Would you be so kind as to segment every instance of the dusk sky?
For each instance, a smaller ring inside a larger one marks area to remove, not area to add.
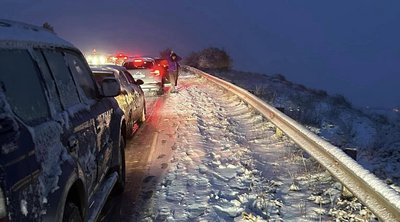
[[[96,47],[97,51],[110,52],[124,51],[136,55],[158,55],[160,50],[170,47],[183,56],[210,46],[224,48],[232,57],[235,69],[269,74],[282,73],[291,81],[314,88],[327,90],[330,94],[343,94],[354,104],[358,106],[389,107],[400,106],[400,28],[400,1],[355,0],[351,1],[330,1],[310,0],[304,1],[268,0],[244,0],[160,1],[150,1],[118,0],[114,1],[74,0],[65,1],[25,0],[1,0],[0,18],[15,20],[38,25],[48,22],[53,25],[58,35],[71,42],[85,53]]]

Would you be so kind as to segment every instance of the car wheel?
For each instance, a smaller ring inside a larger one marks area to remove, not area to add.
[[[164,85],[165,84],[161,83],[159,89],[157,93],[159,95],[163,95],[164,91]]]
[[[126,130],[126,134],[128,138],[131,138],[133,135],[133,131],[134,123],[132,119],[130,120],[132,121],[127,121],[126,128],[127,128]],[[132,110],[131,112],[130,110],[129,117],[131,117]]]
[[[125,187],[125,178],[126,174],[125,159],[125,141],[122,135],[120,135],[120,145],[118,155],[118,180],[115,186],[115,190],[117,194],[119,194],[123,192]]]
[[[63,220],[63,222],[82,222],[83,220],[78,207],[73,203],[71,202],[67,202],[64,209]]]

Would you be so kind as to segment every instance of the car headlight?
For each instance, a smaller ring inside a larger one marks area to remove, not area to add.
[[[7,216],[6,200],[4,194],[3,190],[0,187],[0,221],[3,221]]]

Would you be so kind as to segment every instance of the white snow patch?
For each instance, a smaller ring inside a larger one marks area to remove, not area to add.
[[[324,190],[330,190],[331,179],[323,181],[324,185],[319,185],[322,177],[313,177],[305,175],[308,171],[304,170],[304,163],[302,158],[290,159],[296,147],[284,137],[274,136],[275,128],[254,112],[236,97],[202,79],[192,78],[181,80],[180,85],[186,86],[179,89],[179,93],[170,95],[167,102],[167,112],[177,116],[179,124],[174,152],[169,170],[149,202],[150,210],[142,213],[140,218],[152,221],[185,221],[189,220],[204,221],[297,221],[305,215],[313,219],[321,217],[325,220],[332,220],[331,216],[326,213],[330,210],[331,204],[324,204],[322,208],[311,200],[307,200],[311,193],[316,187],[320,186],[320,194],[325,194]],[[297,187],[291,190],[299,190],[294,192],[289,189],[294,183]],[[325,200],[329,194],[319,197]],[[184,85],[192,83],[189,87]]]
[[[29,215],[28,214],[28,212],[27,205],[28,205],[27,201],[23,199],[23,200],[20,201],[20,203],[21,213],[25,216]]]
[[[37,161],[41,164],[41,173],[38,178],[39,182],[39,194],[37,194],[41,196],[41,204],[46,204],[48,194],[54,192],[59,189],[58,180],[59,182],[59,176],[62,174],[61,167],[64,161],[68,160],[68,157],[66,149],[61,142],[62,129],[59,123],[51,121],[35,127],[30,127],[28,128],[31,133],[35,146],[36,152],[35,152]],[[47,212],[44,211],[40,214],[44,214]],[[43,206],[41,209],[45,209]]]

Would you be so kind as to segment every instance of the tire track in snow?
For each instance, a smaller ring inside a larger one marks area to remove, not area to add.
[[[173,154],[168,172],[157,187],[157,190],[141,214],[139,221],[186,221],[195,219],[197,221],[269,221],[305,221],[334,220],[326,215],[330,202],[323,198],[325,191],[330,190],[329,198],[336,198],[339,189],[331,189],[332,180],[330,176],[314,168],[315,164],[304,158],[301,150],[284,136],[275,136],[275,127],[237,98],[203,79],[197,78],[190,78],[180,81],[181,88],[179,94],[171,94],[166,103],[168,112],[178,116],[179,126]]]

